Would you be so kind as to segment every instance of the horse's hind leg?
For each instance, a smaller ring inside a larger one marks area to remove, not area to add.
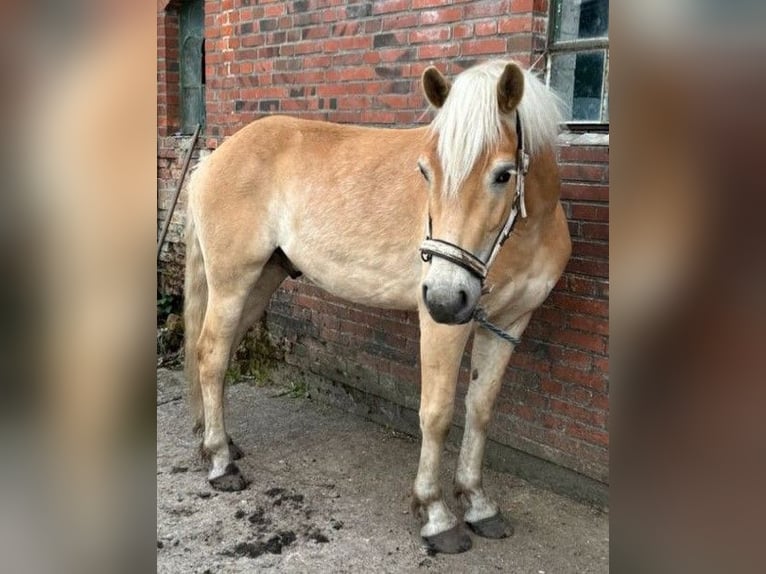
[[[420,534],[431,550],[447,553],[459,553],[471,548],[471,540],[463,525],[450,510],[444,499],[440,482],[440,465],[444,442],[452,421],[457,377],[461,357],[471,326],[452,326],[435,324],[425,310],[421,310],[421,379],[420,425],[422,434],[421,453],[417,475],[413,489],[413,509],[420,512],[425,521]]]
[[[473,344],[471,363],[471,374],[468,392],[466,398],[466,418],[463,438],[455,480],[455,494],[462,502],[465,508],[464,520],[476,534],[489,538],[502,538],[513,534],[513,528],[500,512],[496,503],[485,494],[482,481],[482,466],[488,427],[496,397],[501,387],[504,372],[513,351],[513,346],[485,329],[477,328]],[[513,324],[512,331],[518,334],[526,325],[529,315]]]
[[[225,429],[223,404],[224,392],[224,378],[235,341],[245,330],[242,324],[253,316],[256,311],[262,312],[268,297],[261,301],[258,297],[265,285],[276,279],[271,267],[264,277],[267,264],[267,255],[259,265],[256,261],[247,262],[240,260],[235,269],[228,265],[218,268],[214,264],[207,267],[208,283],[208,298],[204,321],[196,348],[205,425],[202,448],[203,455],[210,458],[211,466],[208,478],[212,486],[218,490],[241,490],[248,484],[232,460],[238,449],[230,447],[230,440]],[[261,277],[266,281],[258,287]]]
[[[232,357],[245,334],[261,317],[272,295],[287,276],[287,272],[278,262],[273,255],[265,266],[258,280],[253,287],[246,301],[231,348]],[[227,434],[229,447],[232,459],[237,460],[244,456],[243,451],[235,444],[230,435]]]
[[[204,431],[202,447],[203,455],[211,460],[211,468],[208,478],[213,487],[220,490],[242,490],[247,483],[232,460],[228,436],[225,429],[223,408],[224,380],[225,371],[228,365],[231,349],[246,301],[249,289],[245,288],[218,290],[211,285],[204,322],[197,347],[200,383],[204,414]]]

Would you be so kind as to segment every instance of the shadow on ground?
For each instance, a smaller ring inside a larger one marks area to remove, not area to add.
[[[473,550],[457,556],[431,555],[419,544],[419,524],[409,512],[411,483],[415,474],[419,451],[417,440],[311,400],[286,394],[288,372],[276,371],[273,386],[259,387],[244,383],[231,386],[227,392],[227,428],[246,455],[238,464],[251,483],[246,491],[235,493],[217,493],[208,486],[204,467],[197,456],[198,439],[191,434],[182,374],[159,368],[157,422],[157,569],[163,573],[228,573],[266,571],[285,573],[431,572],[608,573],[608,516],[603,512],[533,486],[513,476],[487,470],[484,485],[496,497],[505,514],[513,518],[516,532],[510,539],[486,540],[473,536]],[[457,456],[448,451],[444,460],[443,486],[449,493]],[[449,504],[457,511],[456,501],[450,497]]]

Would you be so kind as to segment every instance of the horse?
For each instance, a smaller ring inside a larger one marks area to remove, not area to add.
[[[557,97],[532,73],[513,61],[493,60],[470,67],[449,81],[432,65],[421,76],[424,94],[435,113],[430,125],[399,129],[346,125],[274,115],[258,119],[239,130],[201,162],[190,178],[188,197],[185,292],[186,373],[195,428],[203,431],[201,451],[210,462],[209,482],[216,490],[237,491],[249,485],[234,461],[242,454],[224,429],[224,376],[231,356],[246,331],[262,316],[272,294],[288,275],[302,276],[329,293],[363,305],[418,312],[420,332],[421,395],[419,417],[422,438],[419,464],[412,492],[413,515],[420,517],[422,542],[435,552],[460,553],[472,547],[469,531],[486,538],[503,538],[513,533],[511,524],[482,485],[482,468],[488,424],[507,364],[534,310],[542,304],[562,273],[572,250],[568,226],[559,198],[561,188],[554,146],[561,119]],[[464,512],[460,521],[447,504],[438,478],[444,442],[453,417],[455,392],[461,357],[470,335],[474,334],[464,432],[454,482],[455,494]]]

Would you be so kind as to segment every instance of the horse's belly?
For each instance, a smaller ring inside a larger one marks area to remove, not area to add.
[[[382,260],[375,261],[338,258],[321,253],[312,253],[301,250],[292,250],[288,247],[285,251],[289,258],[308,280],[334,296],[356,303],[374,307],[404,310],[417,310],[417,299],[420,282],[419,267]]]

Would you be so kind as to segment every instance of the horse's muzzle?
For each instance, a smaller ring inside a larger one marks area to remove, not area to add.
[[[438,323],[455,325],[467,323],[472,318],[478,298],[471,295],[470,290],[460,289],[448,291],[430,287],[425,281],[422,286],[422,297],[430,316]]]

